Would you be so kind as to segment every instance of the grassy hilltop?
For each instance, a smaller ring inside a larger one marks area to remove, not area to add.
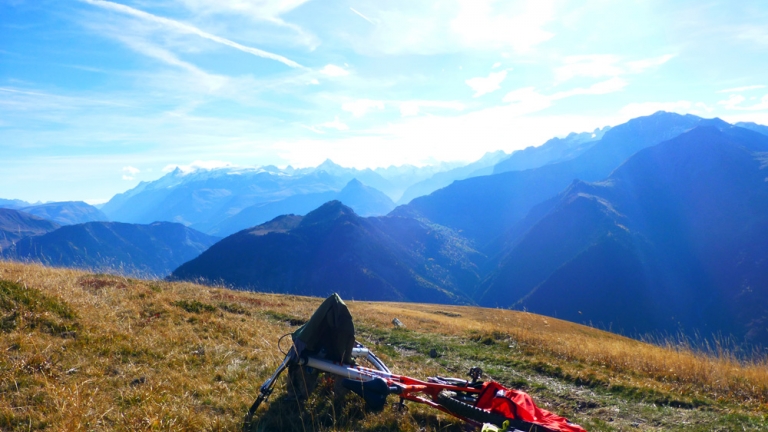
[[[307,319],[322,299],[240,292],[191,284],[148,281],[0,261],[0,430],[240,430],[244,415],[264,381],[282,359],[276,340]],[[681,347],[659,347],[556,319],[514,311],[436,305],[357,302],[346,299],[356,321],[359,340],[373,348],[394,371],[422,378],[432,374],[461,376],[474,364],[503,384],[527,390],[541,406],[568,417],[591,431],[632,430],[768,430],[768,361],[738,362],[725,353],[710,357]],[[311,398],[305,411],[282,399],[284,387],[280,384],[274,396],[258,413],[258,430],[377,430],[461,430],[461,425],[448,416],[412,403],[408,412],[365,413],[360,400],[353,395],[334,398],[329,384]],[[394,330],[390,322],[396,316],[407,328]]]

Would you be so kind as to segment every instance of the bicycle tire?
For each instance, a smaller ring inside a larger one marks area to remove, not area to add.
[[[517,430],[529,432],[554,432],[549,429],[537,424],[514,419],[509,419],[502,415],[494,413],[450,397],[446,393],[442,392],[438,395],[437,402],[452,413],[458,416],[481,423],[489,423],[501,428],[506,421],[510,427]]]
[[[481,423],[490,423],[500,427],[506,419],[504,416],[498,415],[450,397],[446,393],[442,392],[438,395],[437,402],[452,413],[458,416]]]

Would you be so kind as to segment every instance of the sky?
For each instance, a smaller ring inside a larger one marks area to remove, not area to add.
[[[0,198],[34,201],[83,200],[97,204],[144,181],[153,181],[175,166],[314,166],[329,158],[339,164],[356,168],[476,160],[488,151],[513,151],[570,133],[589,131],[662,110],[768,125],[768,1],[585,0],[581,1],[389,0],[385,1],[305,0],[113,0],[0,0]]]

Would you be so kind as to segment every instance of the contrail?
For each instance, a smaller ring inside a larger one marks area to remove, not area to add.
[[[365,20],[374,25],[376,25],[376,23],[361,13],[355,9],[351,7],[350,6],[350,10]]]
[[[225,38],[208,33],[194,26],[170,19],[158,16],[124,5],[104,0],[81,0],[90,4],[161,24],[181,32],[195,35],[260,57],[275,60],[293,68],[304,68],[303,66],[285,57],[269,52],[240,44]]]

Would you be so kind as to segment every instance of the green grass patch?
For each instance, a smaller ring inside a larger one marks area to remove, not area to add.
[[[194,313],[213,312],[217,310],[217,307],[209,304],[203,303],[199,301],[195,300],[190,301],[186,300],[180,300],[172,303],[173,305],[178,307],[190,313]]]
[[[39,290],[6,280],[0,280],[0,332],[9,332],[21,328],[38,329],[51,334],[57,334],[63,337],[75,337],[78,326],[75,321],[76,315],[71,307],[61,300],[42,294]]]

